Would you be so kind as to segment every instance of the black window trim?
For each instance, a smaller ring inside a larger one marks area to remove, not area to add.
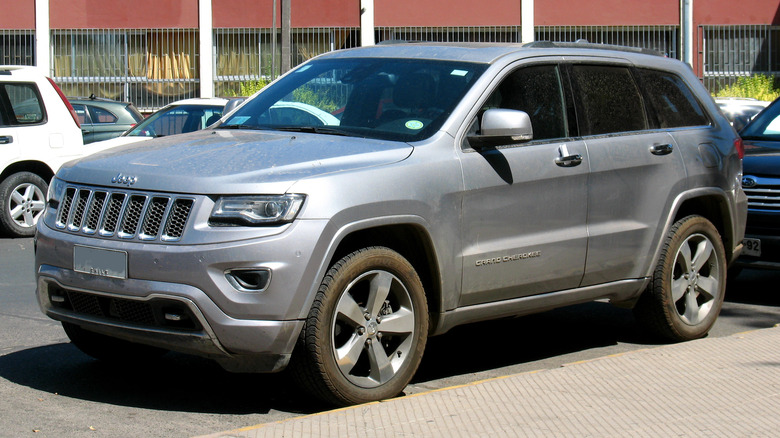
[[[48,123],[48,115],[46,106],[39,89],[37,83],[26,81],[9,81],[7,82],[0,82],[0,98],[6,114],[14,116],[7,125],[0,125],[0,127],[7,128],[16,127],[41,126]],[[19,123],[16,119],[13,107],[7,94],[6,85],[29,85],[38,100],[42,113],[42,117],[40,121],[33,123]]]

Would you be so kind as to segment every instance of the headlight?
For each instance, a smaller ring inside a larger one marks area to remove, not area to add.
[[[295,218],[306,196],[297,194],[287,194],[275,196],[225,196],[218,199],[210,217],[210,223],[217,225],[234,224],[254,226],[259,225],[270,225],[290,222]]]
[[[64,195],[65,187],[65,182],[57,177],[54,177],[49,184],[47,195],[48,204],[54,208],[57,208],[61,200]]]

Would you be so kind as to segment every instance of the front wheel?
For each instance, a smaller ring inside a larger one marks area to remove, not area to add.
[[[291,367],[301,385],[326,403],[338,405],[356,404],[393,397],[400,393],[412,378],[419,364],[426,344],[428,325],[427,304],[422,284],[412,265],[398,253],[383,247],[370,247],[351,253],[334,264],[321,284],[299,340]]]
[[[727,266],[724,247],[719,233],[710,221],[700,216],[688,216],[675,223],[667,235],[661,254],[649,286],[640,298],[634,310],[638,320],[658,335],[673,341],[684,341],[700,338],[706,335],[713,325],[721,309],[725,294]]]
[[[2,211],[0,211],[0,225],[14,237],[29,237],[34,235],[36,223],[44,212],[48,187],[47,183],[39,176],[30,172],[19,172],[9,176],[0,185],[0,199],[2,203]]]

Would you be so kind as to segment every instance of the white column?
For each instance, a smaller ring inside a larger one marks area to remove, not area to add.
[[[521,0],[521,42],[526,43],[533,42],[535,38],[534,29],[534,0]]]
[[[35,63],[39,70],[47,76],[51,76],[51,50],[50,23],[49,0],[35,0]]]
[[[199,43],[200,65],[199,69],[200,83],[200,97],[214,97],[215,93],[214,83],[215,55],[213,48],[213,27],[212,0],[199,0]]]
[[[361,46],[370,46],[375,44],[374,29],[375,26],[374,21],[374,0],[360,0],[360,15],[361,37]]]

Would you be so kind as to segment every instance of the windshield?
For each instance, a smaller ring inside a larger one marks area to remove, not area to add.
[[[202,129],[218,121],[222,114],[223,110],[223,106],[217,105],[195,105],[188,104],[184,105],[178,105],[162,109],[156,112],[127,132],[122,135],[127,136],[160,137],[190,132]]]
[[[755,117],[740,133],[743,139],[752,140],[761,140],[780,141],[780,101],[776,101]]]
[[[487,67],[481,64],[408,59],[325,59],[307,63],[268,87],[229,117],[218,129],[259,129],[301,131],[403,141],[416,141],[429,137],[439,129],[465,93]]]

